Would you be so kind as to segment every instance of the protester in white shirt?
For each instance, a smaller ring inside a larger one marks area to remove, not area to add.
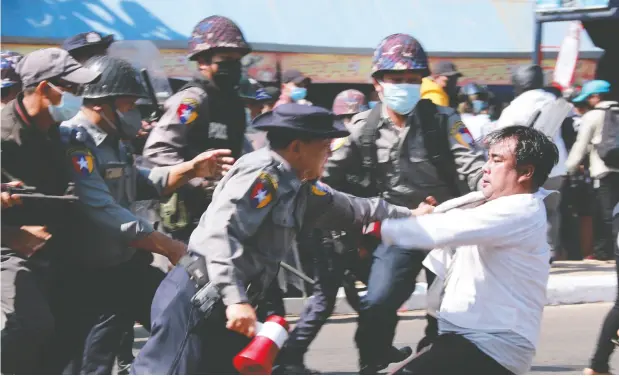
[[[557,99],[555,95],[543,89],[543,72],[541,67],[537,65],[527,65],[518,68],[511,77],[517,97],[504,110],[495,125],[495,129],[516,125],[527,125],[529,121],[536,112]],[[560,207],[561,197],[559,193],[547,197],[545,202],[546,206],[548,227],[547,236],[552,252],[559,251],[560,247]],[[544,186],[547,190],[558,190],[562,187],[567,171],[565,163],[568,155],[566,146],[559,129],[553,139],[559,151],[559,158],[558,162],[551,172]]]
[[[543,201],[548,192],[541,188],[558,159],[558,150],[551,140],[536,130],[522,126],[513,126],[494,131],[487,136],[486,141],[489,146],[489,159],[484,168],[482,191],[486,201],[477,207],[430,214],[403,220],[388,220],[383,222],[381,232],[383,242],[406,248],[455,250],[454,256],[443,271],[436,269],[437,276],[445,281],[438,316],[440,334],[433,343],[398,372],[406,374],[517,374],[529,372],[539,335],[543,308],[546,302],[546,288],[549,271],[549,246],[546,240],[546,215]]]

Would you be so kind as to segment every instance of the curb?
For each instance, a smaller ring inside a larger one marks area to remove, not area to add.
[[[617,276],[612,272],[602,275],[592,275],[570,276],[551,275],[547,287],[547,305],[561,305],[606,302],[614,302],[617,295]],[[425,310],[426,306],[427,283],[416,283],[416,289],[411,296],[403,305],[399,311]],[[284,301],[287,315],[300,315],[304,306],[312,297],[307,298],[285,298]],[[347,303],[343,289],[340,288],[337,295],[336,302],[333,314],[338,315],[357,314]]]

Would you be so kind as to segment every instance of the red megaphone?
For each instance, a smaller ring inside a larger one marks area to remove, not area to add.
[[[271,374],[273,364],[278,353],[288,338],[288,333],[289,327],[287,321],[281,316],[272,315],[268,317],[264,323],[258,322],[256,328],[257,333],[254,339],[240,352],[234,357],[233,362],[234,367],[242,374],[249,375],[260,375]]]

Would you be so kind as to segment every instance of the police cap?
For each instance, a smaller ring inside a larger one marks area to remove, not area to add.
[[[279,105],[272,111],[262,114],[255,118],[252,124],[255,129],[266,131],[291,130],[298,131],[299,133],[319,139],[324,138],[338,138],[348,136],[349,133],[344,124],[340,121],[336,119],[333,113],[321,107],[304,105],[293,103]]]

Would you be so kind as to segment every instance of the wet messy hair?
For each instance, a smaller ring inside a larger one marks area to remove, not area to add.
[[[546,181],[551,171],[558,161],[559,157],[558,148],[551,139],[542,133],[532,128],[523,126],[511,126],[491,132],[483,139],[488,148],[509,139],[516,139],[516,146],[514,151],[516,162],[516,168],[523,167],[529,165],[534,167],[532,180],[535,189],[541,187]]]

